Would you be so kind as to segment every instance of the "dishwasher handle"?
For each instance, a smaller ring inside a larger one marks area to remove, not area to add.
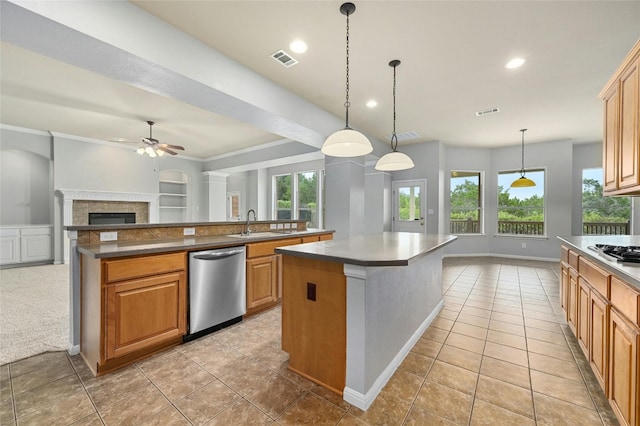
[[[193,257],[194,259],[203,260],[217,260],[233,256],[238,254],[242,254],[244,252],[244,248],[240,249],[224,250],[195,255]]]

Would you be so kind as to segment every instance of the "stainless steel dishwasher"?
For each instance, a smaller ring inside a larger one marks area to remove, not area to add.
[[[189,253],[189,315],[188,334],[184,340],[190,340],[240,321],[246,312],[246,285],[245,246],[219,249]]]

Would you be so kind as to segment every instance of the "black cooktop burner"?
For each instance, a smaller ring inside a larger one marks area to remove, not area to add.
[[[604,254],[616,258],[620,262],[640,263],[640,246],[619,246],[603,244],[595,244],[596,248]]]

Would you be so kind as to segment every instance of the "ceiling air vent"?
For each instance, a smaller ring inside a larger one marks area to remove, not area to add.
[[[272,58],[288,68],[298,63],[299,62],[295,59],[293,57],[283,50],[279,50],[271,55]]]
[[[500,109],[496,107],[495,108],[491,108],[483,111],[479,111],[474,114],[477,116],[482,116],[486,115],[493,114],[500,112]]]
[[[396,136],[399,142],[415,139],[419,138],[420,136],[417,132],[413,131],[406,131],[408,132],[397,133]],[[391,140],[391,135],[387,136],[387,140]]]

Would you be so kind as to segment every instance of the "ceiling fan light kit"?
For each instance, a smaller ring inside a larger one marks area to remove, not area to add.
[[[393,67],[394,72],[393,77],[393,130],[391,138],[391,144],[392,152],[386,154],[378,160],[375,166],[375,170],[386,171],[394,171],[405,170],[415,167],[414,163],[408,155],[397,151],[398,139],[396,132],[396,68],[400,65],[401,61],[396,59],[389,62],[389,66]]]
[[[535,182],[530,179],[525,177],[524,158],[524,134],[528,129],[521,129],[520,131],[522,134],[522,157],[521,168],[520,172],[521,176],[517,179],[513,181],[510,187],[516,188],[525,187],[531,187],[536,186]]]
[[[149,137],[147,138],[145,137],[141,138],[144,145],[136,149],[136,152],[140,155],[147,155],[152,158],[161,157],[166,153],[173,155],[175,155],[178,153],[172,150],[184,150],[184,147],[176,145],[166,144],[164,143],[160,144],[158,139],[152,138],[152,127],[155,123],[152,121],[146,121],[149,126]]]
[[[344,104],[345,108],[345,128],[334,133],[327,138],[323,144],[321,151],[323,154],[336,157],[354,157],[368,154],[373,151],[373,147],[367,137],[361,133],[349,127],[349,24],[349,16],[355,12],[355,5],[352,3],[343,3],[340,8],[340,12],[346,16],[346,99]]]

